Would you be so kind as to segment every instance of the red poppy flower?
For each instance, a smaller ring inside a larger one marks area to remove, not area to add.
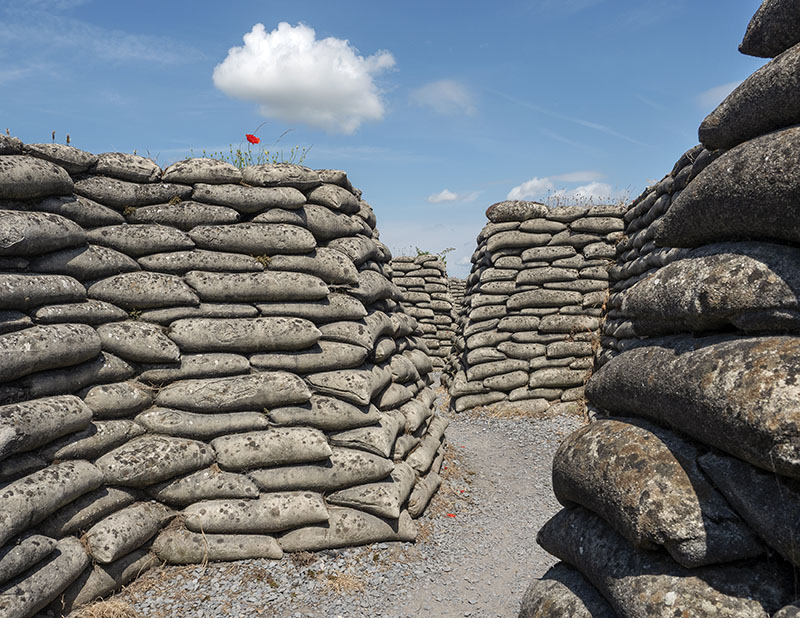
[[[252,144],[256,144],[260,143],[260,138],[259,138],[254,135],[250,134],[246,134],[246,138],[248,142]]]
[[[456,516],[455,514],[451,513],[446,513],[447,516],[451,518],[455,518]]]

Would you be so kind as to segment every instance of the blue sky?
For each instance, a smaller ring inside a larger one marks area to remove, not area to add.
[[[759,0],[575,0],[375,2],[237,0],[233,1],[0,0],[0,127],[27,142],[63,141],[68,133],[73,145],[93,152],[122,151],[151,155],[162,167],[199,151],[229,150],[255,129],[267,148],[287,130],[277,147],[311,146],[305,165],[344,169],[376,212],[382,240],[398,255],[418,248],[436,253],[452,246],[447,268],[455,276],[465,276],[487,206],[510,197],[539,200],[556,195],[559,202],[635,195],[668,172],[677,158],[697,141],[697,126],[735,85],[765,62],[739,54],[737,47]]]

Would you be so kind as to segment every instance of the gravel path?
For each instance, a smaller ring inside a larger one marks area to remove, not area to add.
[[[420,521],[420,539],[416,544],[390,543],[310,554],[293,554],[281,561],[258,560],[210,564],[204,567],[164,567],[151,570],[113,599],[130,604],[139,616],[150,618],[182,616],[207,617],[263,616],[332,618],[381,617],[388,618],[515,617],[524,591],[531,579],[544,573],[555,561],[535,544],[537,530],[559,507],[551,491],[550,469],[553,453],[561,440],[583,422],[581,418],[564,416],[541,419],[493,418],[485,411],[452,415],[447,434],[449,445],[443,486]]]

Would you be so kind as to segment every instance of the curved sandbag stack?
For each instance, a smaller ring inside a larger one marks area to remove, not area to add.
[[[435,370],[440,372],[451,353],[451,347],[454,334],[453,305],[448,289],[445,264],[438,255],[423,254],[415,257],[407,256],[399,256],[392,259],[392,280],[400,289],[402,294],[400,302],[404,312],[417,320],[423,341],[427,347]]]
[[[456,411],[506,401],[537,414],[556,406],[553,411],[580,410],[584,384],[593,364],[593,353],[600,325],[600,317],[608,292],[608,269],[623,227],[621,206],[565,207],[550,208],[535,202],[508,201],[493,205],[486,211],[489,222],[477,237],[478,247],[472,258],[473,268],[467,280],[463,304],[465,313],[460,322],[449,390]]]
[[[191,158],[162,170],[151,160],[123,153],[92,154],[58,144],[29,144],[0,137],[0,616],[31,616],[48,604],[63,612],[115,590],[159,560],[180,564],[252,558],[280,558],[284,551],[316,550],[390,540],[414,540],[417,518],[438,486],[445,421],[432,415],[431,365],[413,319],[399,309],[399,290],[388,280],[390,253],[377,239],[374,214],[342,172],[284,164],[238,168],[221,161]]]
[[[539,543],[565,563],[528,588],[521,617],[551,616],[554,608],[574,607],[568,615],[639,617],[696,616],[797,617],[796,591],[800,510],[800,306],[800,248],[800,48],[800,9],[796,2],[765,1],[748,28],[741,50],[775,58],[742,83],[700,126],[701,146],[684,156],[675,173],[633,205],[624,244],[644,234],[666,258],[637,274],[630,269],[635,260],[621,260],[616,275],[621,280],[639,278],[618,289],[615,310],[629,332],[587,384],[587,399],[607,414],[575,433],[562,444],[552,465],[555,496],[566,507],[540,530]],[[669,207],[637,226],[665,195]]]

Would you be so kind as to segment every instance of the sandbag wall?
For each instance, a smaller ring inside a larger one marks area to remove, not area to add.
[[[424,254],[415,257],[407,256],[400,256],[392,258],[392,282],[401,289],[400,303],[404,312],[417,320],[423,341],[427,347],[435,370],[440,371],[444,366],[446,359],[450,356],[454,331],[453,306],[448,287],[446,273],[446,266],[440,257],[435,255]]]
[[[521,618],[559,615],[641,617],[693,616],[788,617],[800,615],[797,592],[800,527],[800,300],[800,127],[800,16],[794,3],[767,1],[753,18],[740,50],[767,57],[779,54],[744,82],[700,125],[701,145],[685,154],[668,177],[637,199],[628,211],[611,300],[603,365],[587,383],[586,398],[604,414],[569,437],[558,450],[553,465],[553,490],[564,507],[539,533],[539,544],[562,561],[526,591]]]
[[[162,170],[149,159],[121,153],[96,155],[58,144],[23,144],[14,138],[0,137],[0,616],[31,616],[46,605],[63,612],[110,592],[160,560],[179,564],[264,557],[277,559],[289,552],[416,538],[415,523],[438,484],[446,421],[433,416],[432,365],[414,319],[401,311],[399,290],[389,281],[389,252],[377,239],[374,214],[342,172],[284,164],[251,166],[242,170],[221,161],[191,158]]]
[[[555,405],[565,409],[577,409],[583,397],[583,387],[592,367],[603,307],[608,293],[608,268],[615,253],[615,244],[621,237],[623,208],[619,206],[565,207],[550,208],[539,203],[514,201],[495,204],[487,210],[488,223],[477,238],[478,247],[472,258],[473,266],[467,282],[453,360],[450,366],[449,390],[455,411],[508,401],[534,412],[541,412]]]

